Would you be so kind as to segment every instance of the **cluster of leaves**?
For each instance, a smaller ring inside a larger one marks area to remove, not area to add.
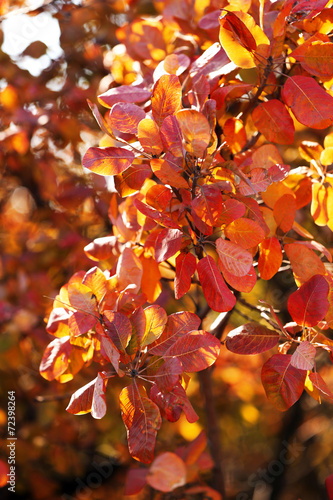
[[[142,76],[133,83],[112,88],[98,96],[98,102],[109,110],[103,115],[96,104],[90,102],[90,107],[104,135],[98,147],[90,147],[83,158],[83,166],[98,175],[113,176],[116,194],[111,199],[109,215],[113,228],[113,235],[96,239],[84,249],[88,258],[102,262],[103,273],[99,268],[75,274],[56,298],[47,329],[55,338],[46,349],[40,371],[47,380],[69,381],[84,364],[93,360],[108,368],[98,373],[97,378],[74,394],[67,409],[76,415],[90,411],[94,417],[101,418],[106,410],[104,393],[109,378],[126,376],[132,379],[131,385],[121,391],[119,398],[132,456],[148,464],[152,459],[156,433],[161,424],[160,415],[174,422],[183,410],[190,422],[198,418],[184,393],[189,379],[187,373],[203,370],[215,362],[219,353],[221,332],[216,336],[198,329],[204,315],[200,313],[200,303],[196,303],[196,314],[188,311],[167,315],[163,308],[153,304],[161,295],[163,279],[169,283],[177,300],[200,289],[210,309],[225,315],[234,308],[240,293],[250,293],[258,279],[271,280],[282,268],[282,262],[292,270],[298,289],[288,297],[288,310],[293,321],[283,326],[270,305],[272,316],[268,321],[274,329],[252,322],[229,333],[225,343],[227,349],[240,354],[257,354],[273,348],[283,339],[278,352],[263,365],[262,380],[268,397],[279,410],[286,410],[298,400],[304,388],[316,399],[333,397],[314,364],[317,348],[332,352],[333,342],[321,331],[331,327],[333,320],[333,278],[323,260],[333,261],[330,252],[296,221],[298,210],[310,203],[315,224],[331,228],[333,195],[332,154],[332,133],[326,136],[324,146],[303,141],[298,150],[309,165],[293,169],[283,161],[280,147],[294,143],[295,131],[303,126],[321,130],[333,124],[333,98],[330,92],[333,76],[332,44],[329,37],[333,25],[332,10],[325,8],[327,2],[315,1],[295,4],[289,0],[281,4],[261,4],[258,11],[250,4],[242,11],[232,5],[216,11],[211,4],[199,21],[190,23],[184,13],[185,3],[169,5],[161,19],[137,19],[117,30],[118,39],[125,44],[129,57],[140,62]],[[187,34],[187,46],[179,48],[179,31]],[[200,39],[202,54],[198,57],[192,47]],[[219,34],[219,42],[213,43],[213,35]]]

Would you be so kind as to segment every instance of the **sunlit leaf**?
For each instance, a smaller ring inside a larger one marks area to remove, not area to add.
[[[253,259],[251,254],[246,250],[238,245],[222,238],[218,238],[216,241],[216,246],[217,252],[223,268],[226,268],[228,272],[236,276],[244,276],[248,273],[251,268],[253,263]]]
[[[160,306],[156,305],[148,306],[144,311],[146,319],[146,323],[145,332],[141,342],[141,346],[143,347],[151,344],[161,336],[167,322],[167,315],[164,309]]]
[[[203,292],[208,304],[214,311],[223,312],[231,310],[234,306],[236,302],[236,298],[227,286],[214,260],[210,255],[200,260],[197,265],[197,269]]]
[[[66,409],[69,413],[77,415],[85,414],[91,411],[92,416],[97,419],[103,418],[105,416],[107,408],[105,398],[105,391],[107,382],[110,377],[106,372],[99,372],[97,377],[92,381],[82,387],[73,394]]]
[[[275,354],[263,366],[261,375],[262,381],[267,397],[275,406],[279,411],[285,411],[293,405],[300,397],[303,391],[307,371],[297,369],[291,365],[291,355]]]
[[[133,381],[132,385],[123,389],[120,394],[119,398],[122,418],[126,427],[129,449],[132,457],[144,463],[150,463],[153,459],[153,455],[157,431],[161,425],[161,419],[160,412],[156,404],[148,398],[144,387]]]
[[[265,234],[261,226],[256,222],[250,219],[246,218],[238,218],[229,224],[225,229],[225,233],[228,238],[233,242],[238,245],[246,249],[253,247],[259,244],[265,238]]]
[[[123,148],[113,147],[100,148],[90,147],[82,159],[83,166],[95,173],[101,175],[118,175],[131,165],[134,159],[134,153]]]
[[[191,109],[183,109],[178,111],[176,115],[183,137],[185,150],[189,152],[192,156],[202,157],[211,139],[211,132],[209,123],[206,117],[199,111]]]
[[[301,124],[317,129],[323,129],[329,126],[333,123],[333,97],[320,87],[318,83],[313,78],[302,76],[293,76],[288,78],[282,90],[282,97],[284,101],[291,109],[296,118]]]
[[[307,341],[302,341],[297,347],[291,358],[291,364],[296,368],[303,370],[313,370],[315,363],[316,349],[314,345]]]
[[[309,374],[309,377],[313,385],[319,392],[322,397],[326,399],[332,403],[333,401],[333,395],[332,393],[325,382],[321,376],[321,375],[316,372]]]
[[[39,369],[40,373],[45,379],[50,381],[53,380],[66,371],[69,362],[69,358],[71,353],[72,347],[70,343],[70,336],[64,336],[66,337],[57,338],[52,341],[47,347],[44,352],[42,360]]]
[[[182,241],[183,232],[178,229],[172,229],[166,228],[161,231],[156,239],[155,246],[155,260],[159,263],[165,261],[171,257],[180,250],[181,245]]]
[[[258,323],[250,322],[252,323],[247,323],[229,332],[226,341],[226,348],[232,352],[239,354],[258,354],[269,350],[277,345],[279,341],[279,333],[276,331],[268,328]]]
[[[193,423],[197,421],[199,417],[194,410],[190,402],[182,385],[178,383],[169,393],[165,393],[159,390],[158,386],[154,384],[151,389],[150,394],[151,399],[159,406],[162,416],[166,418],[168,421],[173,422],[178,421],[183,410],[188,421],[188,422]]]
[[[205,185],[200,188],[198,193],[195,197],[192,202],[192,207],[198,217],[206,224],[207,224],[213,227],[218,220],[222,212],[223,205],[223,201],[221,193],[218,188],[213,185]]]
[[[270,280],[278,271],[282,263],[283,257],[281,246],[279,240],[275,236],[268,238],[264,239],[259,245],[259,251],[258,268],[261,278],[266,280]]]
[[[139,141],[145,152],[154,155],[159,156],[163,150],[164,146],[163,146],[158,126],[155,121],[148,118],[144,118],[139,122],[138,127],[138,137]]]
[[[265,136],[268,141],[274,142],[280,144],[292,144],[294,139],[294,130],[295,132],[293,121],[290,115],[281,101],[274,99],[266,102],[262,102],[256,107],[252,113],[252,118],[255,125],[260,132]]]
[[[120,102],[131,103],[138,102],[142,102],[147,100],[151,97],[151,92],[145,89],[135,86],[122,85],[118,87],[112,88],[97,97],[99,101],[103,106],[110,108],[115,104]]]
[[[325,316],[329,308],[329,303],[327,299],[329,291],[329,285],[323,276],[319,275],[314,275],[296,291],[289,296],[288,303],[288,310],[294,321],[299,325],[311,327],[316,326]]]
[[[326,272],[324,264],[314,251],[308,248],[300,243],[293,243],[284,245],[284,249],[292,267],[292,269],[296,279],[302,283],[304,283],[309,280],[313,276],[318,274],[322,275]]]
[[[196,269],[196,259],[194,255],[190,253],[182,253],[177,256],[176,261],[176,272],[174,282],[175,298],[178,299],[182,297],[190,289],[191,283],[191,279]]]
[[[160,79],[154,84],[151,101],[153,117],[159,128],[167,116],[173,115],[181,108],[181,95],[182,97],[181,85],[177,76],[175,75],[162,75]]]
[[[169,315],[167,325],[160,337],[150,346],[150,354],[163,356],[166,352],[179,338],[183,338],[187,333],[198,329],[201,321],[197,315],[188,311],[184,311]]]
[[[277,225],[283,233],[287,232],[292,229],[295,217],[296,211],[296,202],[295,197],[289,194],[284,194],[275,204],[273,210],[273,215]]]
[[[105,311],[103,315],[104,327],[104,331],[105,335],[109,338],[119,351],[124,352],[128,344],[132,334],[132,327],[130,321],[127,316],[119,312]]]
[[[140,122],[144,119],[146,115],[144,111],[138,106],[134,104],[130,103],[121,103],[121,102],[113,105],[108,115],[107,121],[111,128],[119,131],[125,133],[133,134],[137,134],[138,130],[138,126]]]

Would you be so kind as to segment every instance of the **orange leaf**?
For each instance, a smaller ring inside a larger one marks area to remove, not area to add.
[[[105,398],[105,392],[107,381],[111,377],[104,372],[99,372],[97,377],[95,379],[79,389],[72,395],[69,403],[66,409],[70,414],[79,415],[85,414],[91,411],[93,418],[99,419],[105,416],[107,408]]]
[[[122,172],[131,165],[134,159],[134,153],[123,148],[111,147],[102,148],[92,147],[91,146],[85,154],[82,161],[84,167],[99,175],[116,175]]]
[[[230,286],[236,290],[247,293],[251,291],[254,287],[257,281],[257,276],[255,270],[253,266],[247,274],[247,275],[241,277],[233,275],[225,268],[221,268],[220,262],[218,262],[220,268],[226,281]]]
[[[165,159],[155,159],[151,160],[151,167],[153,171],[156,176],[163,184],[167,184],[172,186],[178,189],[183,188],[188,189],[189,186],[187,182],[184,177],[182,177],[183,170],[176,164],[178,163],[173,162],[171,158],[167,156]]]
[[[262,241],[259,245],[259,251],[258,268],[261,278],[265,280],[270,280],[278,271],[282,263],[283,257],[281,246],[278,239],[275,237],[270,237]]]
[[[206,224],[213,227],[218,220],[222,212],[223,205],[223,201],[221,193],[219,189],[215,186],[211,184],[212,185],[204,185],[200,187],[200,191],[192,201],[192,207],[197,216]]]
[[[234,221],[227,226],[226,225],[225,232],[226,236],[233,242],[237,244],[246,249],[253,247],[257,245],[264,240],[265,236],[264,230],[262,228],[258,223],[250,219],[244,218],[239,218]]]
[[[65,372],[68,366],[70,356],[72,349],[69,335],[64,337],[54,339],[46,348],[43,355],[39,370],[42,377],[49,381],[53,380],[58,377]]]
[[[151,100],[153,118],[160,128],[166,116],[174,115],[181,107],[181,101],[182,93],[181,86],[179,79],[176,75],[162,75],[160,79],[156,83],[153,88],[153,94]]]
[[[307,281],[313,276],[317,274],[324,275],[326,271],[323,263],[320,258],[316,255],[314,251],[308,248],[300,243],[293,243],[287,244],[284,247],[285,252],[291,264],[294,275],[296,280],[301,283],[305,283]]]
[[[295,196],[288,194],[284,194],[275,204],[273,210],[273,215],[277,225],[281,230],[281,231],[285,233],[292,229],[295,218],[296,210],[296,203]]]
[[[184,147],[192,156],[203,157],[204,153],[210,142],[211,138],[211,128],[207,119],[201,112],[191,109],[183,109],[178,111],[176,116],[181,130],[184,141]]]
[[[228,272],[236,276],[244,276],[248,273],[251,268],[253,263],[253,259],[251,254],[246,250],[238,245],[222,238],[218,238],[216,241],[216,247],[222,266],[222,271],[225,267]]]
[[[142,294],[143,293],[147,296],[147,301],[151,303],[155,302],[158,298],[162,291],[161,281],[160,283],[161,276],[157,262],[151,257],[145,257],[144,253],[140,258],[143,270],[141,285]]]
[[[155,341],[161,336],[163,332],[168,319],[165,310],[161,307],[157,305],[148,306],[144,311],[146,319],[146,323],[145,332],[141,344],[142,347],[152,344]]]
[[[164,211],[170,203],[172,197],[172,193],[169,187],[163,185],[157,184],[148,189],[146,196],[146,202],[155,209],[160,211]]]
[[[142,147],[146,153],[154,155],[159,156],[163,150],[163,146],[158,126],[155,121],[148,118],[144,118],[139,122],[138,127],[138,138]]]
[[[242,121],[238,119],[234,118],[229,118],[225,123],[223,129],[223,133],[230,148],[232,153],[235,154],[241,151],[246,144],[246,140],[247,141],[245,128]]]

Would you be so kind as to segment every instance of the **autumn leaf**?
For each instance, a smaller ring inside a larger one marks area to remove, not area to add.
[[[307,281],[295,292],[291,294],[288,300],[288,310],[294,321],[299,325],[311,327],[316,326],[325,316],[329,308],[329,303],[327,299],[329,291],[329,286],[325,278],[320,275],[314,275]]]
[[[199,111],[191,109],[183,109],[177,112],[176,117],[181,130],[184,142],[184,147],[192,156],[203,157],[205,151],[208,146],[211,139],[211,132],[209,123],[206,117]]]
[[[300,397],[303,391],[306,375],[306,371],[297,369],[291,364],[291,355],[279,354],[274,354],[263,366],[261,376],[263,385],[268,399],[273,403],[278,410],[285,411],[293,405]]]
[[[186,482],[186,467],[184,462],[177,454],[170,452],[166,452],[156,457],[150,467],[149,471],[146,477],[147,483],[155,489],[162,492],[170,492],[179,487],[183,486]]]
[[[234,306],[236,302],[236,299],[225,283],[219,270],[214,260],[210,255],[200,260],[197,265],[197,269],[203,292],[209,306],[214,310],[218,312],[223,312],[231,310]]]
[[[274,236],[269,238],[265,238],[259,245],[259,251],[258,268],[261,278],[266,280],[270,280],[278,271],[282,263],[283,257],[281,246],[279,240]]]
[[[219,258],[223,268],[226,268],[228,272],[236,276],[245,276],[249,271],[252,266],[253,262],[252,255],[248,251],[241,247],[227,240],[220,238],[216,239],[216,247]]]
[[[293,121],[290,115],[281,101],[275,99],[269,100],[271,101],[262,102],[256,107],[252,113],[252,117],[254,124],[261,133],[265,136],[268,141],[274,142],[280,144],[292,144],[294,139],[294,130],[295,132]]]
[[[165,118],[176,113],[181,108],[181,98],[182,94],[181,87],[178,77],[175,75],[162,75],[160,79],[154,84],[151,100],[153,118],[160,128]]]
[[[47,347],[44,352],[42,360],[40,364],[39,370],[41,375],[47,380],[51,381],[58,377],[65,372],[68,366],[70,354],[71,354],[72,347],[70,343],[70,336],[64,336],[66,337],[57,338],[52,341]]]
[[[277,345],[279,341],[279,333],[275,330],[269,329],[266,327],[257,323],[251,322],[252,323],[247,323],[229,332],[226,341],[226,346],[228,350],[237,354],[244,354],[249,355],[258,354],[269,350]]]
[[[180,253],[176,259],[176,272],[174,282],[175,298],[178,299],[182,297],[190,289],[191,283],[191,279],[196,269],[196,259],[194,255],[190,253]]]
[[[167,315],[164,309],[157,305],[148,306],[144,311],[146,319],[146,325],[144,334],[141,342],[141,346],[143,347],[151,344],[161,336],[167,322]]]
[[[174,229],[164,228],[159,234],[156,240],[155,245],[155,260],[159,263],[164,261],[168,259],[172,256],[179,251],[181,246],[183,233],[178,229]]]
[[[169,348],[173,346],[176,341],[180,338],[182,338],[189,332],[197,330],[201,322],[201,321],[197,315],[188,311],[184,311],[171,314],[168,318],[167,324],[161,335],[150,347],[150,354],[163,356]]]
[[[121,102],[113,105],[107,117],[107,121],[111,128],[124,133],[137,134],[138,130],[138,126],[141,121],[145,118],[146,114],[140,107],[130,103],[121,103]]]
[[[110,377],[106,372],[99,372],[96,378],[78,390],[72,395],[69,403],[66,409],[70,414],[81,415],[90,412],[93,417],[97,419],[103,418],[105,416],[107,408],[105,398],[105,391],[107,382]]]
[[[120,102],[129,103],[142,102],[147,100],[151,97],[151,92],[147,90],[137,86],[123,85],[118,87],[112,88],[98,96],[99,102],[104,106],[110,108],[115,104]]]
[[[84,167],[99,175],[115,175],[119,174],[128,168],[132,163],[134,159],[134,154],[130,151],[116,147],[109,147],[101,148],[91,147],[85,154],[82,161]]]
[[[314,345],[307,341],[302,341],[297,347],[291,358],[291,365],[301,370],[311,370],[314,368],[315,364],[316,349]]]

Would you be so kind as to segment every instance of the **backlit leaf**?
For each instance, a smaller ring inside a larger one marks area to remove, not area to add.
[[[119,399],[122,418],[126,427],[129,449],[132,457],[144,463],[150,463],[153,459],[153,455],[157,431],[161,425],[161,421],[160,412],[156,404],[148,398],[144,387],[133,381],[132,385],[123,389],[120,394]]]
[[[227,269],[227,271],[236,276],[244,276],[248,273],[252,266],[253,260],[252,255],[248,251],[236,244],[218,237],[216,241],[216,247],[218,255],[223,267]]]
[[[104,417],[106,413],[105,389],[109,376],[107,376],[105,372],[99,372],[97,377],[94,380],[82,387],[73,394],[66,409],[69,413],[77,415],[85,414],[91,411],[91,414],[94,418],[99,419]]]
[[[131,165],[134,159],[134,153],[123,148],[113,147],[100,148],[94,147],[90,147],[84,156],[82,162],[83,166],[95,173],[101,175],[118,175]]]
[[[219,261],[219,266],[223,274],[223,276],[227,283],[233,288],[239,291],[248,293],[253,289],[257,281],[257,277],[256,272],[253,266],[251,267],[249,272],[244,276],[239,277],[232,274],[225,268],[221,267]]]
[[[180,338],[184,337],[187,333],[198,329],[201,321],[197,315],[188,311],[182,311],[184,312],[174,313],[169,316],[168,319],[167,325],[162,334],[151,346],[149,350],[151,354],[156,355],[163,356],[170,347]]]
[[[178,157],[183,157],[182,135],[178,120],[175,116],[172,115],[165,118],[161,126],[160,132],[163,145],[165,151],[169,151],[173,156]]]
[[[329,308],[329,303],[327,299],[329,291],[329,285],[323,276],[319,275],[314,275],[299,288],[298,290],[291,294],[288,300],[288,310],[294,321],[299,325],[311,327],[316,326],[325,316]]]
[[[108,115],[108,123],[112,128],[124,133],[137,134],[138,130],[138,124],[145,118],[146,114],[142,109],[134,104],[128,103],[120,103],[115,104],[111,109]]]
[[[333,97],[320,87],[318,83],[313,78],[302,76],[294,76],[287,79],[282,91],[282,97],[284,101],[291,109],[296,118],[301,124],[317,129],[323,129],[329,126],[333,123]]]
[[[163,159],[155,159],[151,160],[151,167],[153,171],[156,176],[163,184],[167,184],[179,189],[181,188],[188,189],[189,186],[187,182],[183,176],[182,178],[183,171],[176,163],[167,157]]]
[[[281,101],[274,99],[266,102],[262,102],[256,107],[252,113],[252,117],[254,124],[257,128],[266,138],[269,141],[280,144],[292,144],[294,139],[294,130],[295,132],[293,121],[290,115]]]
[[[98,96],[99,102],[104,106],[110,108],[115,104],[120,102],[131,103],[138,102],[142,102],[150,99],[151,92],[145,89],[135,86],[122,85],[118,87],[112,88]]]
[[[295,217],[296,211],[296,202],[295,197],[289,194],[284,194],[275,204],[273,210],[273,215],[277,225],[281,230],[281,231],[285,233],[292,229]]]
[[[182,411],[184,411],[187,421],[193,423],[197,421],[199,417],[194,410],[188,398],[184,389],[179,382],[168,394],[161,391],[156,384],[153,385],[150,392],[151,399],[160,407],[162,416],[166,418],[168,421],[173,422],[179,420]]]
[[[314,345],[307,341],[302,341],[297,347],[291,358],[291,364],[296,368],[303,370],[311,370],[314,368],[315,364],[316,349]]]
[[[171,257],[180,250],[181,245],[182,241],[183,232],[178,229],[172,229],[166,228],[161,231],[156,239],[155,246],[155,260],[159,263],[165,261]]]
[[[228,238],[233,242],[238,245],[246,249],[253,247],[259,244],[265,238],[265,234],[261,226],[256,222],[250,219],[246,218],[239,218],[230,223],[225,229],[225,233]]]
[[[121,254],[118,260],[116,271],[118,282],[119,287],[124,290],[128,285],[132,285],[132,291],[137,293],[140,287],[143,274],[143,270],[142,265],[140,260],[135,253],[131,248],[125,248]]]
[[[205,185],[200,188],[200,190],[193,200],[192,203],[192,207],[198,217],[206,224],[207,224],[213,227],[218,220],[222,212],[223,205],[223,201],[221,193],[218,188],[213,185]]]
[[[285,411],[293,405],[300,397],[303,391],[307,371],[297,369],[291,365],[291,355],[279,354],[274,354],[263,366],[261,375],[262,381],[267,397],[275,406],[279,411]]]
[[[250,322],[252,323],[247,323],[229,332],[226,341],[226,345],[227,349],[234,353],[247,355],[258,354],[269,350],[277,345],[279,341],[279,333],[276,331],[268,328],[258,323]]]
[[[177,454],[170,452],[165,452],[160,455],[154,460],[149,469],[146,479],[147,483],[156,490],[164,492],[170,492],[177,488],[186,484],[186,467],[184,462]]]
[[[308,248],[300,243],[292,243],[284,245],[284,249],[289,260],[291,264],[293,272],[296,278],[299,282],[304,283],[310,279],[313,276],[317,274],[323,275],[326,272],[324,264],[314,251]]]
[[[171,391],[175,385],[179,382],[179,375],[181,375],[183,371],[182,365],[178,358],[168,358],[163,364],[157,371],[155,376],[156,378],[156,382],[158,386],[162,391],[167,392]]]
[[[320,41],[312,43],[307,49],[305,53],[304,62],[302,62],[302,66],[312,75],[328,79],[331,79],[333,75],[333,43],[324,43]]]
[[[148,118],[144,118],[139,122],[138,127],[138,137],[139,141],[145,152],[154,155],[159,156],[163,150],[164,146],[163,146],[158,126],[155,121]]]
[[[177,340],[166,352],[163,356],[165,360],[175,356],[181,363],[185,372],[195,372],[200,371],[212,365],[216,360],[220,351],[220,341],[210,333],[203,331],[193,331],[184,337]]]
[[[148,306],[144,311],[146,319],[146,323],[145,332],[141,344],[142,347],[152,344],[156,340],[162,335],[164,329],[167,322],[167,314],[163,308],[157,305]]]
[[[314,372],[309,374],[309,377],[313,385],[319,392],[322,397],[326,399],[332,403],[333,401],[333,395],[332,393],[325,382],[321,376],[321,375],[316,372]]]
[[[155,83],[151,100],[153,117],[159,128],[167,116],[173,115],[180,109],[182,93],[180,81],[176,75],[162,75],[160,79]]]
[[[143,269],[143,273],[141,283],[141,288],[142,292],[146,295],[148,302],[152,303],[156,301],[160,294],[162,290],[160,279],[161,279],[161,275],[158,264],[153,257],[146,257],[144,253],[140,257],[141,264]]]
[[[259,245],[259,251],[258,268],[261,278],[265,280],[270,280],[278,271],[282,263],[283,257],[281,246],[279,240],[275,236],[268,238],[264,239]]]
[[[66,337],[57,338],[52,341],[46,348],[43,355],[39,370],[42,377],[49,381],[53,380],[58,377],[65,372],[68,366],[70,354],[71,354],[72,347],[70,343],[70,336],[64,336]]]
[[[176,259],[176,272],[174,282],[175,298],[178,299],[182,297],[190,289],[191,283],[191,279],[196,269],[196,259],[194,255],[190,253],[180,253]]]
[[[172,192],[170,188],[160,184],[156,184],[149,189],[146,194],[146,200],[147,204],[160,211],[164,211],[170,203],[172,196]]]
[[[225,123],[223,129],[223,133],[232,153],[235,154],[241,151],[246,144],[247,140],[245,128],[242,121],[238,119],[234,118],[229,118]]]
[[[132,334],[132,327],[130,321],[127,316],[119,312],[105,311],[103,315],[104,325],[104,331],[105,335],[109,338],[119,351],[124,352],[128,344]]]
[[[135,199],[134,204],[137,209],[146,216],[152,219],[156,222],[160,224],[169,228],[178,229],[180,229],[180,226],[171,219],[171,218],[149,206],[137,199]]]
[[[176,115],[183,137],[185,150],[189,152],[192,156],[202,157],[211,139],[211,128],[207,119],[201,112],[191,109],[183,109],[178,111]]]
[[[203,292],[208,304],[214,311],[223,312],[231,310],[234,306],[236,302],[236,298],[227,286],[214,260],[210,255],[200,260],[197,265],[197,269]]]

